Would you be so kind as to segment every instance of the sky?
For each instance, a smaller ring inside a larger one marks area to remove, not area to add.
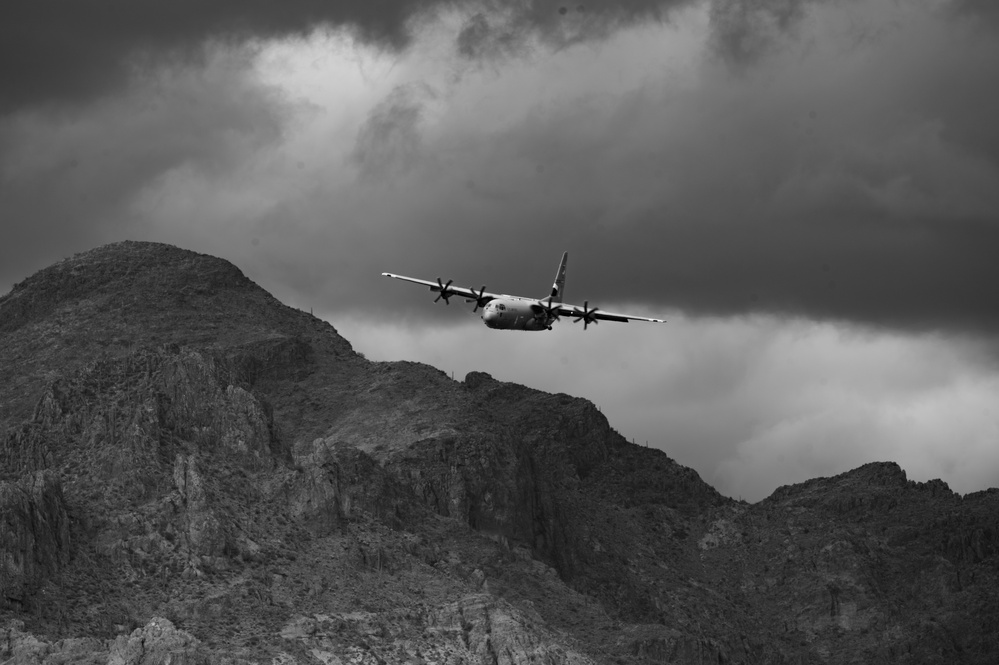
[[[897,461],[913,480],[942,479],[961,494],[999,485],[999,171],[999,3],[983,0],[541,0],[445,2],[440,0],[146,2],[35,0],[11,4],[0,30],[0,293],[60,258],[120,239],[154,240],[224,257],[279,299],[328,320],[369,359],[425,361],[461,379],[469,371],[592,400],[627,439],[661,449],[727,495],[757,502],[782,485],[833,475],[872,461]],[[384,271],[525,296],[546,296],[563,250],[570,253],[565,301],[669,320],[667,324],[558,325],[549,333],[491,331],[457,298],[447,308],[421,287],[380,277]]]

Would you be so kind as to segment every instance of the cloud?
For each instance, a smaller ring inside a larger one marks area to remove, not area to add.
[[[172,196],[168,184],[189,173],[194,181],[212,182],[229,177],[247,159],[280,140],[288,105],[277,92],[248,76],[244,55],[219,49],[212,52],[203,68],[165,68],[126,94],[96,102],[84,114],[54,111],[15,114],[0,125],[0,213],[6,221],[0,252],[3,276],[12,282],[60,258],[112,240],[149,233],[148,218],[135,209],[135,201],[144,199],[156,207]],[[192,225],[205,212],[192,204],[191,192],[177,192],[177,203],[188,206]]]
[[[708,315],[772,312],[912,330],[975,330],[991,336],[999,326],[999,304],[985,285],[999,279],[989,248],[999,243],[999,172],[985,146],[995,124],[967,108],[992,108],[999,95],[981,94],[999,67],[999,50],[964,29],[923,10],[872,2],[871,7],[818,5],[797,19],[799,35],[750,69],[735,73],[704,56],[713,14],[677,15],[674,26],[625,30],[598,46],[572,47],[539,61],[510,62],[497,72],[465,71],[457,86],[439,82],[442,109],[424,113],[410,144],[421,146],[417,163],[411,151],[397,155],[408,167],[367,190],[379,212],[371,227],[405,240],[384,251],[391,270],[429,276],[428,269],[476,284],[510,278],[506,257],[517,254],[522,264],[545,266],[565,248],[573,251],[569,294],[586,293],[593,299],[633,300]],[[533,275],[506,287],[521,293],[539,280]],[[401,298],[387,292],[386,306],[408,308]],[[407,75],[421,81],[427,76],[415,61]],[[977,105],[964,101],[972,88],[982,95]]]
[[[999,6],[989,0],[953,0],[948,6],[954,14],[962,18],[969,18],[973,21],[985,21],[991,29],[999,28]]]
[[[48,104],[84,103],[122,89],[166,63],[199,66],[205,63],[205,45],[222,42],[231,48],[274,40],[303,37],[319,29],[348,29],[359,41],[397,53],[411,42],[414,23],[432,19],[434,13],[452,10],[453,5],[442,0],[340,0],[331,3],[318,0],[287,0],[278,4],[264,0],[223,0],[205,4],[181,0],[134,3],[123,0],[107,0],[94,5],[66,0],[40,0],[9,5],[0,28],[0,115],[25,107]],[[673,4],[687,4],[688,0],[596,0],[568,5],[551,0],[521,3],[490,1],[474,3],[468,28],[458,36],[465,56],[483,57],[495,51],[495,45],[503,41],[518,42],[537,32],[552,43],[567,43],[604,36],[620,25],[660,16]]]
[[[426,85],[410,84],[397,86],[372,111],[358,131],[351,159],[359,170],[362,178],[383,179],[400,175],[414,167],[420,159],[421,135],[419,126],[423,107],[421,97],[434,97],[434,91]]]
[[[560,50],[579,43],[606,39],[618,30],[638,24],[659,23],[667,20],[672,10],[685,8],[693,4],[693,0],[597,0],[590,2],[567,2],[563,0],[517,3],[489,0],[470,4],[473,10],[465,14],[456,41],[458,54],[473,60],[491,60],[527,55],[537,41],[547,49]]]
[[[712,40],[718,54],[728,62],[738,67],[755,62],[762,56],[775,50],[779,41],[802,20],[806,12],[807,0],[715,0],[711,5]]]
[[[999,268],[989,252],[999,241],[999,153],[995,122],[999,98],[990,82],[999,72],[999,44],[960,17],[932,11],[922,4],[764,2],[744,6],[784,37],[737,72],[712,56],[726,5],[629,4],[617,14],[609,5],[587,5],[584,12],[624,26],[597,40],[554,47],[543,36],[575,15],[538,4],[511,15],[485,4],[472,9],[435,7],[413,23],[406,52],[390,54],[336,30],[261,46],[252,53],[217,45],[200,69],[179,65],[137,82],[131,92],[68,113],[20,113],[3,124],[6,209],[53,229],[78,219],[67,240],[131,215],[149,237],[202,247],[254,268],[259,279],[328,306],[421,312],[404,289],[383,287],[376,299],[358,286],[385,270],[531,293],[563,250],[573,253],[568,294],[717,316],[764,312],[911,330],[966,330],[992,336],[999,328],[999,304],[988,285],[999,281]],[[463,57],[462,30],[480,14],[490,26],[512,21],[538,26],[529,51],[484,67]],[[111,144],[130,154],[126,173],[102,167],[93,171],[94,211],[70,201],[79,180],[71,168],[75,141],[88,157]],[[48,172],[35,170],[37,144],[51,151]],[[44,135],[64,136],[70,126],[81,132],[74,140],[46,141]],[[669,22],[647,21],[664,6],[673,7]],[[510,278],[511,257],[531,268]],[[157,121],[141,128],[123,109]]]
[[[294,0],[278,3],[257,0],[202,3],[178,1],[136,3],[120,0],[92,4],[61,0],[41,0],[37,2],[19,2],[7,9],[0,33],[0,77],[6,82],[0,95],[0,114],[26,105],[86,101],[121,88],[131,80],[142,77],[144,67],[158,67],[164,62],[204,64],[203,45],[218,41],[233,44],[304,35],[323,25],[352,28],[365,40],[390,48],[398,48],[407,42],[406,22],[421,3]]]

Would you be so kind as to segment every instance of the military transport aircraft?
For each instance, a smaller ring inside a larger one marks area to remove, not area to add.
[[[590,307],[587,300],[582,307],[563,303],[568,252],[564,252],[550,294],[542,299],[487,293],[484,285],[479,289],[452,286],[453,279],[445,283],[438,277],[436,282],[387,273],[381,275],[428,286],[431,291],[439,294],[434,302],[442,300],[448,305],[451,296],[463,296],[468,303],[476,303],[473,312],[482,309],[481,317],[487,327],[495,329],[536,331],[552,329],[552,324],[562,316],[575,317],[574,322],[584,321],[584,331],[588,325],[603,320],[625,322],[630,320],[661,323],[666,320],[606,312]]]

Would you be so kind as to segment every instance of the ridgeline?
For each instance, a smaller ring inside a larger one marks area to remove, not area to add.
[[[541,392],[472,372],[460,382],[425,364],[367,362],[329,324],[279,302],[226,261],[161,244],[125,241],[73,256],[29,277],[0,299],[0,660],[7,663],[589,663],[995,663],[999,648],[999,490],[959,496],[941,482],[913,483],[895,463],[869,464],[848,473],[784,488],[754,505],[728,499],[660,451],[629,444],[586,400]]]

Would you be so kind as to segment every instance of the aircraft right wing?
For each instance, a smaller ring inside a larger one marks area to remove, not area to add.
[[[618,322],[638,321],[658,323],[666,323],[664,319],[646,317],[602,311],[595,307],[590,309],[586,300],[583,307],[562,303],[555,305],[555,309],[560,316],[574,317],[577,323],[581,319],[584,323],[584,329],[591,323],[595,323],[600,320],[606,320]]]
[[[452,286],[452,280],[444,282],[438,277],[436,281],[424,280],[385,272],[381,275],[423,285],[429,287],[430,291],[440,293],[434,303],[443,298],[446,304],[449,304],[449,298],[456,295],[466,298],[470,302],[476,302],[476,310],[494,299],[502,296],[498,294],[487,293],[483,285],[479,291],[473,288]]]

